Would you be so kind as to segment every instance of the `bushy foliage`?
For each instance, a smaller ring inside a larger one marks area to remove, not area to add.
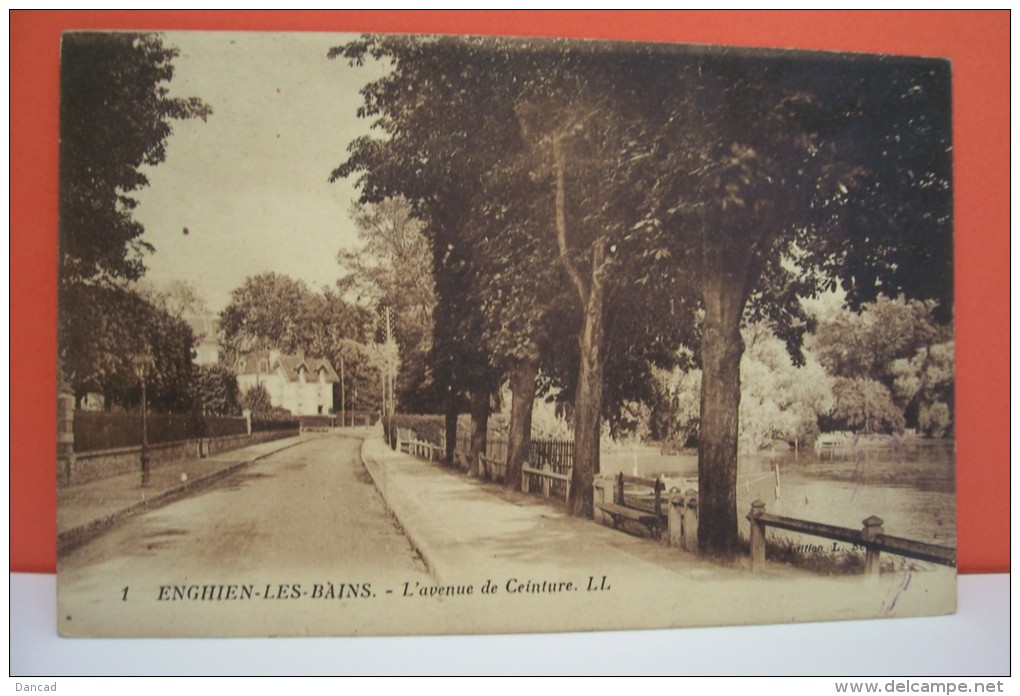
[[[267,389],[263,384],[259,383],[245,391],[241,399],[241,404],[244,409],[250,410],[252,414],[268,414],[274,412],[274,407]]]
[[[257,432],[271,430],[298,430],[300,427],[300,421],[282,408],[271,412],[263,412],[256,414],[252,413],[252,428],[253,432]]]
[[[954,372],[954,341],[919,348],[911,359],[900,359],[893,362],[889,370],[894,378],[893,394],[898,404],[905,404],[906,413],[911,414],[911,407],[916,408],[918,427],[924,434],[937,437],[943,436],[952,431],[954,418],[953,413],[955,385]]]
[[[135,364],[137,358],[147,355],[146,381],[147,399],[151,407],[160,411],[189,412],[193,404],[193,358],[194,336],[188,323],[154,306],[132,291],[116,286],[75,284],[64,288],[59,321],[61,370],[79,399],[88,393],[102,393],[107,405],[134,409],[140,402],[140,383]]]
[[[746,349],[741,366],[740,432],[743,448],[752,451],[765,446],[774,440],[811,446],[819,433],[818,416],[830,410],[833,404],[832,391],[832,379],[811,355],[804,356],[804,365],[795,366],[784,343],[760,324],[746,328],[744,332]]]
[[[195,385],[202,412],[209,415],[239,415],[241,411],[241,398],[236,376],[232,371],[225,367],[217,365],[203,365],[196,368]]]
[[[177,49],[164,45],[160,36],[152,33],[76,32],[63,35],[61,48],[60,151],[60,272],[62,284],[102,279],[137,279],[145,272],[141,254],[153,248],[141,240],[144,229],[131,215],[138,202],[132,195],[149,184],[143,168],[164,162],[167,139],[172,132],[172,119],[207,118],[212,110],[196,98],[170,98],[167,86],[173,78]]]
[[[388,442],[394,442],[396,428],[413,430],[418,439],[437,445],[443,444],[445,437],[445,420],[443,416],[437,415],[395,414],[383,420],[384,434]]]
[[[902,410],[897,407],[888,388],[879,381],[863,377],[851,378],[836,378],[833,390],[834,405],[830,416],[836,421],[855,431],[867,433],[887,433],[902,432],[905,426],[905,421]]]
[[[421,222],[413,216],[409,202],[399,197],[386,199],[376,203],[354,203],[350,211],[362,246],[356,250],[342,249],[338,255],[341,269],[347,273],[338,284],[340,291],[355,296],[358,303],[378,313],[385,307],[392,311],[394,337],[399,349],[400,370],[397,375],[396,389],[399,403],[406,409],[426,408],[434,399],[427,367],[427,362],[432,340],[432,321],[435,304],[435,283],[433,278],[431,249]]]
[[[832,409],[832,379],[810,353],[804,354],[802,365],[795,365],[784,342],[763,324],[754,324],[745,328],[743,336],[746,347],[741,363],[740,441],[742,449],[754,451],[776,440],[807,446],[813,443],[819,434],[818,418]],[[701,382],[701,369],[658,373],[660,401],[653,410],[656,431],[660,439],[667,441],[671,450],[677,450],[697,439],[699,432]]]

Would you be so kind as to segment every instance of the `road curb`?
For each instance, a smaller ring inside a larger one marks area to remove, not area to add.
[[[318,438],[310,438],[293,442],[251,458],[236,462],[223,468],[181,483],[112,513],[58,533],[57,538],[57,553],[65,552],[97,536],[124,519],[142,512],[160,507],[196,491],[260,460],[272,455]]]
[[[363,465],[370,475],[377,490],[400,526],[401,530],[412,546],[422,559],[430,575],[437,581],[441,583],[443,574],[437,564],[438,554],[432,549],[430,541],[419,532],[410,527],[406,521],[407,513],[401,514],[401,504],[394,505],[394,497],[390,491],[384,472],[384,466],[376,460],[366,456],[365,449],[369,442],[370,438],[364,438],[358,453]]]

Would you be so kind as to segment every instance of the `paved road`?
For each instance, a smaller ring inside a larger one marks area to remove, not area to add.
[[[268,457],[192,497],[130,519],[105,534],[63,556],[59,565],[58,600],[62,632],[80,635],[91,633],[90,627],[104,627],[121,635],[160,634],[163,622],[188,626],[188,631],[217,633],[218,618],[235,623],[238,615],[251,615],[250,633],[263,634],[281,612],[314,633],[334,631],[332,620],[356,619],[342,632],[357,632],[361,621],[345,608],[357,603],[370,604],[372,597],[428,578],[425,568],[385,506],[359,458],[359,440],[339,435],[311,441]],[[240,633],[249,632],[242,621]]]

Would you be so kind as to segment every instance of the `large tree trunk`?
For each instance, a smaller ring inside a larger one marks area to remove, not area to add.
[[[536,359],[527,358],[516,362],[511,370],[510,385],[512,394],[510,423],[504,480],[504,488],[517,491],[521,490],[522,467],[530,455],[531,427],[538,369],[538,363]]]
[[[605,240],[601,238],[594,244],[592,276],[580,339],[580,368],[574,403],[574,424],[575,434],[574,459],[568,508],[572,515],[591,517],[593,513],[593,477],[600,471],[600,445],[604,328],[603,322],[604,298],[601,270],[605,253]]]
[[[703,375],[702,380],[698,463],[699,483],[699,516],[698,537],[699,551],[707,555],[732,556],[737,552],[739,544],[736,496],[740,392],[740,364],[744,346],[740,331],[740,324],[746,297],[749,256],[732,246],[715,244],[714,248],[706,249],[703,266],[703,293],[705,316],[701,347]]]
[[[566,159],[561,140],[565,136],[561,133],[552,139],[555,179],[555,225],[557,246],[561,263],[576,289],[584,317],[582,329],[579,339],[580,355],[580,368],[574,403],[574,419],[575,441],[570,493],[567,503],[568,510],[572,515],[591,517],[593,513],[593,478],[600,468],[599,455],[602,389],[604,326],[604,264],[608,243],[605,237],[597,237],[591,245],[590,277],[585,278],[577,266],[569,243],[566,219],[566,194],[565,181]]]
[[[471,394],[471,422],[470,449],[468,457],[468,474],[472,476],[478,476],[481,469],[480,457],[486,454],[487,426],[490,413],[490,394],[486,391],[478,391]]]

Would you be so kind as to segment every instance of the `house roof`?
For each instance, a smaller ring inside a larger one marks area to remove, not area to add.
[[[300,355],[286,354],[268,350],[259,350],[239,356],[235,365],[235,373],[239,375],[250,374],[267,374],[259,371],[259,364],[264,360],[268,366],[268,373],[276,373],[279,369],[288,381],[295,382],[299,381],[299,373],[303,369],[316,380],[320,370],[324,375],[325,381],[333,383],[339,382],[339,377],[327,358],[313,358]]]

